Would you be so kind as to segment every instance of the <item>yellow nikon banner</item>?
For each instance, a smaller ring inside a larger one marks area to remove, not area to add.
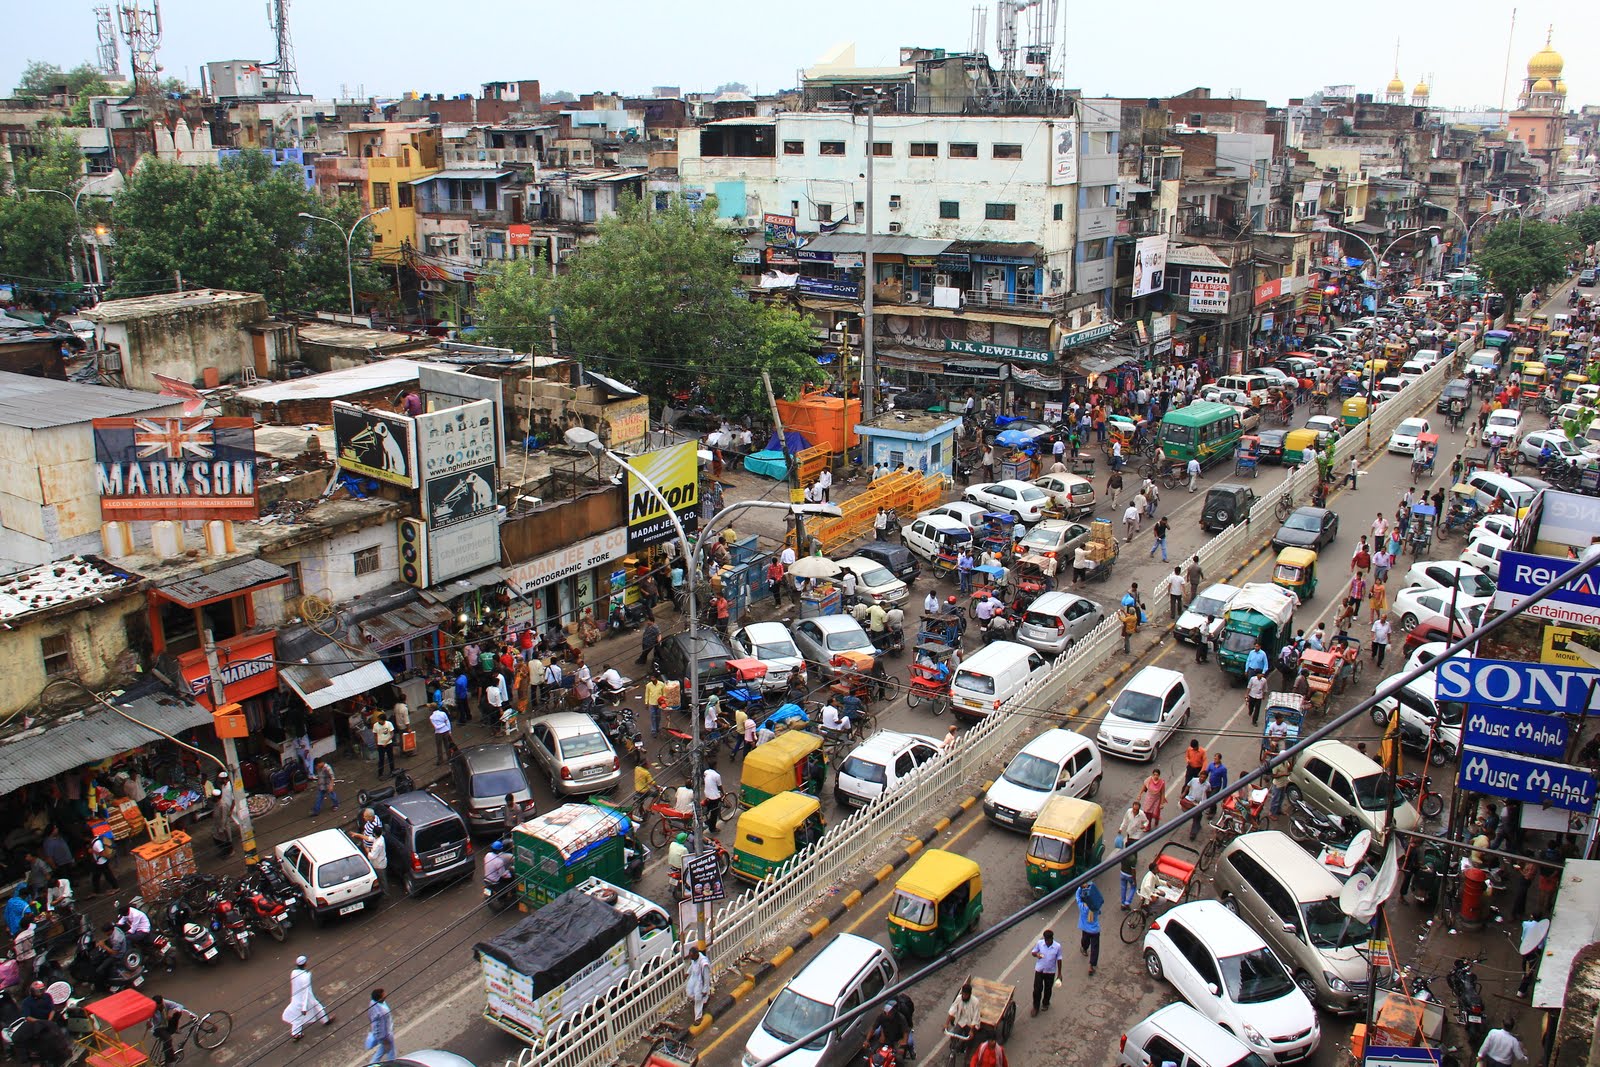
[[[689,441],[652,452],[629,460],[630,465],[658,488],[688,531],[696,528],[698,516],[698,468],[697,441]],[[666,511],[644,482],[630,471],[627,479],[628,499],[628,549],[634,551],[675,538],[675,531]]]

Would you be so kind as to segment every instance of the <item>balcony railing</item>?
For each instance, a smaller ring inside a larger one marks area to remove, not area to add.
[[[1065,294],[1050,295],[993,293],[980,289],[962,289],[961,294],[963,308],[988,308],[1000,310],[1013,310],[1043,314],[1056,314],[1061,311]],[[932,305],[933,285],[925,283],[916,291],[907,294],[915,299],[902,298],[894,302]],[[875,294],[880,300],[884,291],[880,288]]]
[[[1127,236],[1140,237],[1155,236],[1165,231],[1161,227],[1159,217],[1154,215],[1147,215],[1143,216],[1135,216],[1127,218]]]
[[[1217,238],[1227,240],[1239,240],[1247,232],[1247,227],[1232,222],[1199,215],[1182,216],[1179,221],[1179,230],[1185,236]]]

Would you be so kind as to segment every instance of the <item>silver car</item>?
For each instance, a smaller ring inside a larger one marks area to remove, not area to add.
[[[597,793],[611,789],[621,777],[620,762],[609,740],[592,718],[578,712],[559,712],[531,719],[524,728],[531,761],[547,778],[553,793],[560,795]]]

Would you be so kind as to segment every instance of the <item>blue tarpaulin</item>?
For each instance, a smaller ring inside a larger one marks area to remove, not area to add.
[[[786,434],[788,445],[788,452],[792,455],[797,454],[810,446],[808,442],[799,431],[789,430]],[[783,444],[780,440],[777,431],[773,430],[766,445],[766,450],[779,452],[783,452]]]

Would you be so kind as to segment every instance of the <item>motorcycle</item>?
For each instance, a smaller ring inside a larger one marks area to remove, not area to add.
[[[997,613],[985,624],[982,630],[982,636],[985,643],[996,641],[1014,641],[1017,623],[1005,613]]]
[[[25,1064],[46,1064],[52,1067],[63,1067],[71,1061],[74,1051],[71,1035],[60,1022],[43,1022],[25,1019],[21,1012],[20,998],[10,989],[0,993],[0,1042],[9,1057]],[[72,997],[72,987],[63,981],[58,981],[48,987],[48,993],[58,1008],[65,1012],[75,1010],[77,1006]]]
[[[1444,808],[1444,799],[1442,794],[1433,788],[1431,777],[1414,772],[1400,775],[1396,781],[1396,789],[1403,797],[1415,806],[1423,817],[1431,819],[1439,818]]]
[[[1302,842],[1315,842],[1336,847],[1344,847],[1353,839],[1355,832],[1348,828],[1346,819],[1325,814],[1298,797],[1290,797],[1291,836]]]
[[[159,964],[166,973],[171,974],[175,970],[177,961],[177,951],[170,938],[152,922],[148,933],[141,936],[128,932],[129,940],[144,953],[146,960],[154,964]],[[128,905],[145,913],[145,902],[143,896],[133,896]],[[119,901],[113,904],[114,913],[120,915],[125,914],[126,909]]]
[[[280,900],[276,899],[252,885],[246,880],[242,880],[236,885],[233,904],[236,911],[244,915],[250,924],[280,943],[284,942],[292,922],[288,915],[289,908]]]
[[[219,887],[207,894],[206,902],[211,911],[210,920],[211,928],[225,946],[233,950],[241,961],[248,960],[251,952],[251,934],[244,914]]]
[[[508,876],[500,881],[492,882],[486,879],[481,882],[485,900],[485,905],[492,913],[500,913],[516,905],[518,896],[514,891],[515,881],[513,877]]]
[[[1486,1021],[1485,1006],[1481,984],[1471,965],[1473,961],[1463,958],[1457,958],[1447,978],[1447,984],[1456,1000],[1456,1019],[1467,1031],[1470,1048],[1480,1047],[1489,1028]]]
[[[176,939],[181,949],[195,962],[203,964],[213,964],[219,961],[219,950],[216,940],[207,926],[197,921],[187,903],[182,900],[175,900],[168,905],[165,916],[167,927]]]
[[[1436,767],[1445,765],[1454,753],[1448,744],[1439,733],[1436,726],[1431,725],[1427,728],[1402,720],[1398,729],[1400,743],[1403,749],[1426,757],[1431,765]]]
[[[897,655],[903,652],[904,646],[904,631],[899,629],[887,628],[879,632],[869,632],[869,637],[877,654]]]
[[[92,985],[103,993],[112,994],[143,986],[145,978],[142,960],[138,952],[130,949],[121,953],[114,953],[94,940],[91,927],[84,921],[80,931],[77,953],[67,971],[75,982]]]

